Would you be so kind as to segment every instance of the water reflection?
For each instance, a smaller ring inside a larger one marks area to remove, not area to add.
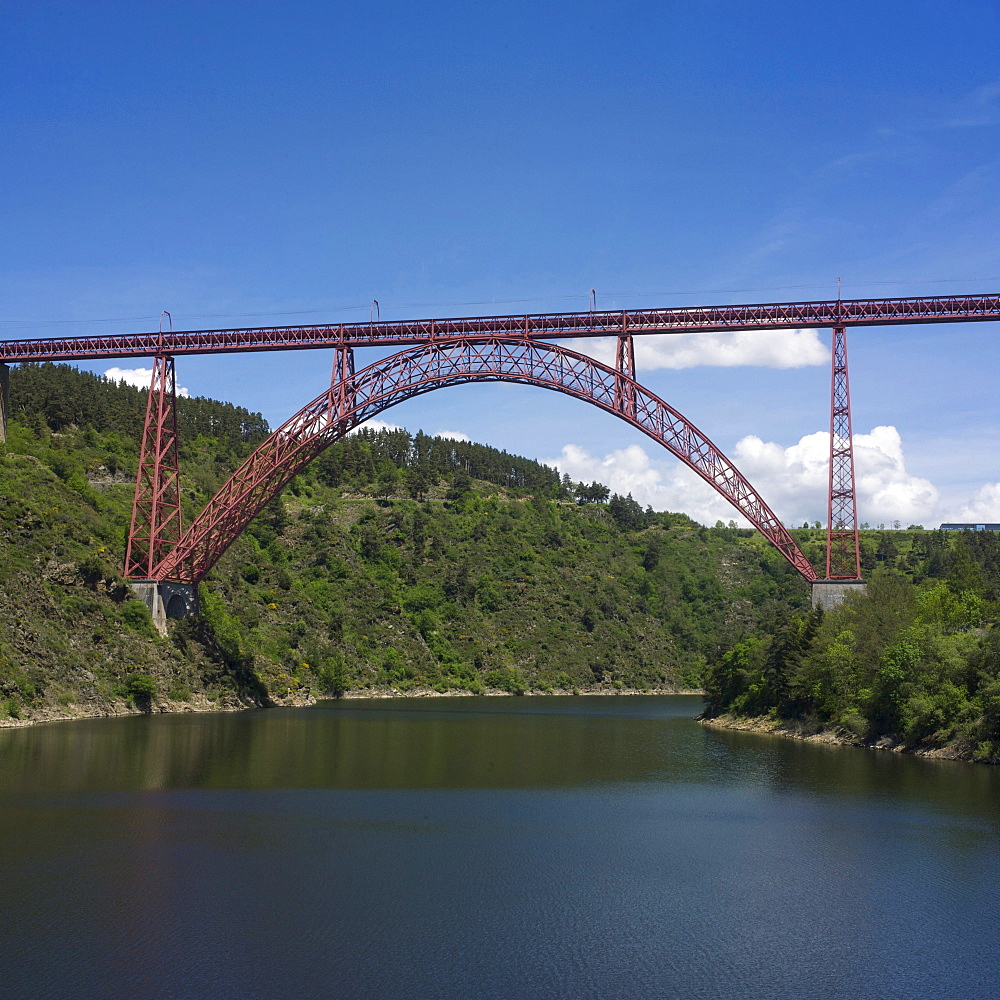
[[[329,703],[310,709],[225,714],[139,717],[111,720],[91,720],[0,732],[0,791],[65,791],[84,788],[93,791],[196,788],[448,788],[572,786],[617,781],[663,780],[685,771],[706,735],[689,721],[699,708],[699,700],[579,699],[516,699],[470,698],[435,701],[393,700]],[[672,736],[679,727],[687,736],[676,746]]]
[[[848,747],[794,740],[783,737],[712,729],[708,750],[721,770],[737,772],[739,782],[759,783],[773,790],[839,796],[852,799],[904,803],[910,800],[961,813],[982,813],[1000,821],[1000,768],[957,761],[938,760],[859,747]]]
[[[0,793],[132,791],[158,789],[250,789],[305,788],[356,789],[567,788],[627,783],[706,783],[813,794],[933,802],[938,808],[957,811],[982,810],[996,818],[1000,802],[999,769],[706,729],[691,722],[702,704],[694,697],[479,698],[329,702],[310,709],[80,721],[0,732]]]
[[[0,732],[0,838],[6,918],[0,922],[0,994],[19,1000],[37,997],[347,997],[468,998],[772,997],[776,1000],[994,996],[998,969],[993,899],[1000,880],[999,770],[704,729],[693,722],[698,699],[622,697],[343,702],[305,710],[100,720]]]

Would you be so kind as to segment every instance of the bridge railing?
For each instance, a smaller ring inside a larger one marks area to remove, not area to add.
[[[210,330],[137,333],[75,338],[42,338],[0,341],[0,362],[47,361],[154,356],[159,353],[178,355],[378,346],[391,347],[415,345],[455,337],[519,337],[544,340],[632,335],[673,334],[760,330],[987,321],[1000,320],[1000,294],[973,296],[836,300],[810,302],[539,314],[277,327],[252,327]]]

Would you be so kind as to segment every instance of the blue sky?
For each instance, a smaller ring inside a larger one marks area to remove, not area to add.
[[[1000,7],[995,2],[765,3],[311,3],[53,3],[8,1],[0,14],[0,337],[149,330],[167,308],[177,329],[367,319],[372,297],[387,318],[584,309],[592,287],[602,308],[827,298],[842,277],[844,297],[1000,291]],[[948,519],[1000,519],[999,327],[982,324],[855,331],[849,336],[862,521],[930,523]],[[810,334],[737,350],[725,367],[711,344],[639,346],[640,378],[726,450],[788,523],[823,518],[829,378],[824,352]],[[710,523],[733,513],[656,445],[606,414],[554,394],[510,385],[436,392],[387,412],[384,420],[432,432],[447,430],[552,462],[577,478],[599,478],[657,508],[683,509]],[[193,393],[231,399],[279,423],[323,389],[329,358],[296,354],[178,359],[179,379]]]

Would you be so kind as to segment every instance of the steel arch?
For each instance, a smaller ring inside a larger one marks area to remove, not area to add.
[[[353,374],[350,349],[339,349],[333,385],[273,432],[226,482],[151,575],[159,581],[200,582],[248,523],[309,462],[360,423],[405,400],[450,385],[492,381],[504,381],[546,387],[589,402],[631,423],[687,464],[743,514],[807,580],[816,580],[816,573],[789,533],[747,480],[707,437],[673,408],[624,373],[561,346],[519,337],[461,337],[437,340],[400,352]]]

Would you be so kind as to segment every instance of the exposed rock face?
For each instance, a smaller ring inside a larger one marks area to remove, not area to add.
[[[995,763],[991,761],[984,761],[974,756],[971,747],[959,744],[947,746],[909,746],[885,736],[875,740],[866,740],[842,729],[827,729],[792,720],[778,720],[768,717],[740,718],[727,715],[721,715],[714,718],[698,718],[701,724],[711,728],[776,736],[829,745],[852,746],[925,756],[930,758]]]

